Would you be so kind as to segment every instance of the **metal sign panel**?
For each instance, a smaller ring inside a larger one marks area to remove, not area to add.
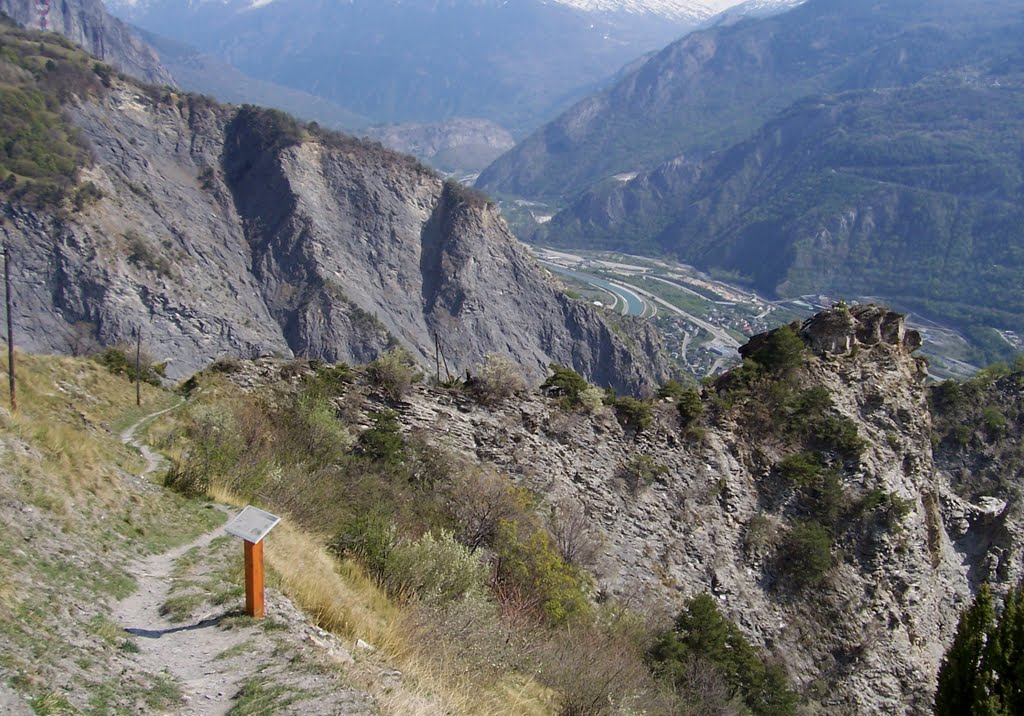
[[[258,543],[279,523],[281,518],[249,505],[233,520],[225,528],[228,533],[252,543]]]

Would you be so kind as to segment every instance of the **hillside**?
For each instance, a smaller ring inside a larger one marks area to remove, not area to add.
[[[1016,120],[1024,109],[1024,83],[1009,59],[989,71],[943,78],[902,89],[854,92],[802,100],[769,122],[750,139],[699,162],[673,161],[624,183],[603,186],[587,193],[538,232],[537,241],[565,246],[599,247],[677,257],[700,268],[725,273],[770,296],[833,295],[852,297],[880,296],[913,310],[972,329],[985,325],[1017,330],[1024,328],[1024,297],[1017,279],[1024,265],[1012,240],[1021,224],[1024,168],[1018,149],[1023,138]]]
[[[277,111],[221,106],[205,98],[136,85],[61,43],[5,26],[3,37],[17,87],[2,89],[17,101],[4,104],[3,209],[19,292],[15,305],[22,346],[37,351],[73,352],[89,344],[129,341],[136,330],[144,331],[147,352],[168,364],[168,375],[182,377],[222,356],[297,355],[328,360],[366,361],[401,345],[419,362],[433,365],[438,342],[445,369],[458,375],[495,351],[515,357],[539,381],[551,361],[572,365],[595,381],[637,392],[662,372],[656,336],[642,325],[611,325],[590,306],[571,300],[518,245],[495,208],[474,193],[441,178],[412,159],[353,138],[302,125]]]
[[[680,156],[696,161],[746,138],[766,122],[804,96],[853,90],[905,86],[944,72],[973,72],[993,57],[1015,56],[1022,19],[1019,4],[1010,0],[987,3],[983,14],[972,1],[959,0],[937,3],[920,0],[891,0],[869,4],[828,0],[812,0],[783,14],[700,30],[671,44],[610,87],[583,100],[526,139],[481,174],[477,186],[489,192],[561,201],[570,200],[590,186],[619,174],[642,171]]]
[[[837,713],[929,713],[939,659],[952,637],[959,611],[983,581],[1002,594],[1024,575],[1018,488],[1013,483],[1021,374],[1000,373],[928,389],[924,362],[912,355],[921,340],[897,315],[876,307],[839,307],[802,324],[757,337],[741,350],[748,361],[701,391],[669,389],[665,399],[644,404],[573,402],[572,380],[553,380],[546,394],[509,390],[514,367],[487,373],[475,381],[447,388],[408,386],[395,394],[390,379],[369,369],[262,361],[225,364],[194,379],[195,404],[166,429],[166,443],[185,450],[168,480],[186,492],[231,491],[269,506],[286,506],[293,519],[376,572],[392,594],[414,593],[427,610],[421,633],[454,669],[486,684],[493,663],[506,675],[528,671],[553,689],[554,705],[574,703],[577,694],[607,700],[607,713],[626,713],[641,703],[648,713],[674,713],[671,703],[725,709],[714,668],[700,687],[658,692],[659,672],[635,658],[655,653],[659,630],[698,595],[711,594],[719,609],[795,690],[802,708]],[[474,601],[472,630],[443,607],[466,583],[432,582],[459,552],[421,536],[455,534],[490,570],[483,604]],[[783,700],[749,707],[753,713],[795,713],[796,705]],[[984,424],[962,425],[961,414],[993,415]],[[424,570],[410,572],[404,556],[411,549]],[[985,463],[986,476],[973,481],[972,466]],[[495,602],[507,621],[492,622]],[[560,648],[538,646],[553,636]]]
[[[102,0],[77,0],[72,3],[62,2],[59,7],[55,6],[45,14],[45,29],[62,34],[100,59],[122,71],[143,81],[156,84],[173,84],[174,80],[168,70],[162,65],[158,56],[127,24],[108,14]],[[0,0],[0,12],[25,27],[39,29],[43,26],[44,18],[42,8],[49,8],[51,4],[36,2],[32,0]]]

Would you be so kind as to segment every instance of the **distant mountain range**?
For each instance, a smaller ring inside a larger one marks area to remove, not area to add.
[[[141,27],[216,56],[250,76],[312,94],[377,123],[438,122],[461,116],[487,119],[521,135],[602,84],[628,62],[671,41],[736,2],[717,0],[695,3],[684,0],[521,0],[406,0],[355,0],[346,3],[321,0],[252,1],[110,0],[114,12]]]
[[[989,33],[996,33],[1023,10],[1018,0],[998,0],[987,4],[982,14],[974,3],[952,0],[936,3],[917,0],[892,0],[868,4],[823,0],[813,0],[787,12],[764,19],[715,26],[689,35],[663,49],[603,91],[584,99],[553,121],[536,131],[481,175],[479,186],[485,190],[534,198],[567,199],[614,175],[645,170],[682,154],[695,159],[744,139],[796,100],[815,93],[908,85],[934,74],[969,66],[975,55],[986,50]],[[1000,41],[1013,42],[1003,34]]]
[[[567,207],[534,235],[545,243],[672,256],[721,273],[775,296],[810,294],[881,297],[966,326],[977,324],[1024,330],[1024,154],[1024,78],[1020,38],[1024,32],[1024,2],[1005,0],[987,3],[983,13],[968,0],[888,0],[867,5],[833,0],[812,0],[786,14],[698,31],[669,46],[604,92],[587,99],[529,137],[481,174],[479,185],[488,190],[567,202]]]

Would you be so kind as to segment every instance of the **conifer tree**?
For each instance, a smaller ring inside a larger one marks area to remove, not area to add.
[[[1019,586],[1008,594],[1002,614],[996,620],[991,593],[987,585],[983,585],[973,603],[961,616],[953,643],[946,654],[939,673],[935,712],[938,716],[1007,716],[1024,713],[1024,585]]]

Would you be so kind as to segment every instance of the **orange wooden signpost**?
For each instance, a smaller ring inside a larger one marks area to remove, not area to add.
[[[264,596],[263,538],[280,522],[281,518],[249,505],[233,520],[225,528],[227,532],[244,540],[245,583],[246,595],[246,613],[257,620],[265,617]]]

